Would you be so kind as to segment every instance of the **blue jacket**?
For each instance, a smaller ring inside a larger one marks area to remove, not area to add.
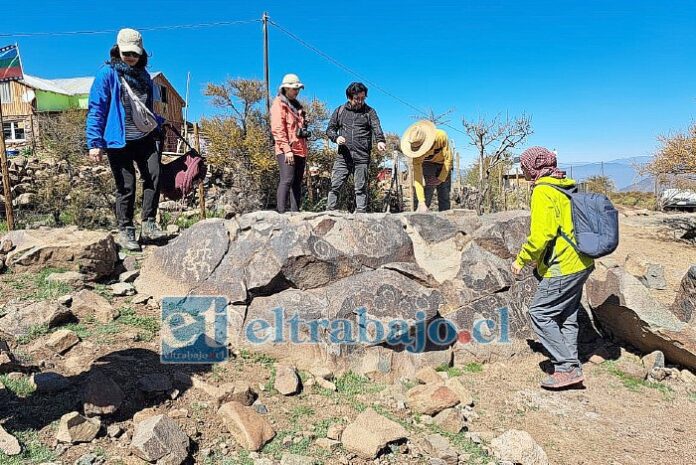
[[[106,65],[97,74],[90,90],[86,128],[87,143],[88,149],[95,148],[121,148],[126,145],[125,134],[125,111],[121,98],[121,85],[118,74],[112,66]],[[146,104],[149,109],[153,110],[153,100],[152,81],[150,80],[151,91],[149,92]],[[156,117],[161,125],[162,117]]]

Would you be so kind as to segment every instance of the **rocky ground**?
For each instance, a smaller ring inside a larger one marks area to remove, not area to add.
[[[10,256],[15,244],[0,242],[0,251],[11,265],[0,277],[0,339],[6,340],[0,352],[0,464],[196,463],[217,464],[467,464],[607,464],[696,463],[693,428],[696,423],[696,375],[657,352],[639,351],[625,341],[607,337],[592,341],[585,353],[586,389],[552,393],[538,389],[546,358],[533,343],[513,356],[482,356],[451,348],[449,361],[418,365],[407,375],[388,378],[324,363],[297,364],[279,356],[234,345],[229,361],[214,365],[162,365],[159,359],[160,308],[151,286],[132,286],[158,248],[149,246],[143,254],[113,255],[108,234],[97,232],[69,251],[34,247],[20,256]],[[389,260],[420,265],[427,259],[427,273],[415,280],[418,293],[431,288],[439,291],[455,316],[481,299],[483,287],[512,300],[517,298],[496,262],[507,254],[492,245],[491,235],[478,225],[467,233],[475,238],[463,250],[462,267],[454,267],[438,253],[437,246],[409,233],[416,246],[413,261],[403,247],[409,239],[387,245]],[[612,258],[666,308],[684,294],[682,278],[696,259],[696,247],[671,233],[669,216],[631,212],[622,218],[622,246]],[[310,290],[335,285],[316,273],[303,274],[312,264],[281,266],[288,279],[303,281]],[[464,268],[479,273],[471,257],[481,257],[494,265],[480,281],[455,286]],[[254,299],[281,298],[293,289],[273,289],[247,272],[244,283],[255,282],[265,295]],[[385,276],[376,253],[362,263],[376,270],[356,272]],[[46,232],[39,234],[55,245],[76,233]],[[680,300],[684,322],[693,320],[688,299]],[[456,244],[462,237],[445,233],[440,239]],[[325,240],[331,244],[331,234],[321,222]],[[410,281],[401,286],[405,293],[415,287]],[[415,220],[408,220],[412,229],[424,228]],[[407,274],[401,276],[421,275],[410,265]],[[469,298],[462,309],[451,303]],[[345,279],[354,279],[344,265]]]

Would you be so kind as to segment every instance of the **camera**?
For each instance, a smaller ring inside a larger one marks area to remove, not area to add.
[[[298,127],[296,131],[296,135],[298,138],[302,138],[307,139],[311,137],[312,133],[308,130],[306,126],[302,127]]]

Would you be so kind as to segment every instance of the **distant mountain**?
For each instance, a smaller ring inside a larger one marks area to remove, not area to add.
[[[648,162],[652,157],[643,156],[641,157],[632,157],[604,162],[599,162],[583,164],[559,164],[560,168],[566,171],[568,176],[578,181],[582,181],[592,176],[599,176],[603,175],[609,177],[614,183],[617,190],[623,190],[628,187],[639,184],[649,177],[639,175],[639,170],[640,166]]]
[[[620,192],[654,192],[654,182],[655,182],[653,177],[646,177],[640,181],[620,189]]]

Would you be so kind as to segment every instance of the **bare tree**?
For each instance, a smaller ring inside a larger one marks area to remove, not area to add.
[[[415,120],[420,120],[425,119],[430,121],[436,125],[443,125],[449,123],[450,121],[447,117],[456,110],[452,108],[441,114],[436,114],[433,109],[429,109],[424,118],[422,114],[420,115],[412,115],[411,118]]]
[[[479,170],[478,183],[479,195],[477,205],[477,210],[479,214],[483,213],[484,200],[490,200],[491,182],[490,178],[496,167],[502,163],[511,161],[513,148],[524,143],[527,137],[532,134],[531,117],[523,113],[521,116],[511,119],[508,115],[503,120],[500,115],[489,120],[482,116],[475,121],[463,120],[463,125],[472,145],[476,147],[478,152],[478,166]]]

